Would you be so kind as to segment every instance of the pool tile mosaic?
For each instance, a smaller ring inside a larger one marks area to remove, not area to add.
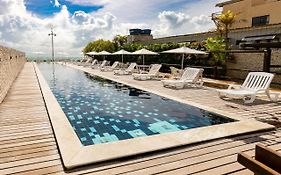
[[[44,64],[39,64],[39,67],[50,87],[82,144],[86,146],[89,145],[98,144],[136,138],[137,137],[143,137],[188,129],[205,126],[220,124],[234,121],[234,120],[219,116],[204,110],[161,97],[153,94],[118,83],[98,77],[94,77],[84,72],[60,65]]]

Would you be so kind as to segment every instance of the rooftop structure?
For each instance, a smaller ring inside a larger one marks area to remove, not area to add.
[[[128,34],[127,41],[129,43],[140,42],[152,40],[153,38],[153,36],[151,34],[151,29],[131,29],[129,30],[130,34],[129,36]]]

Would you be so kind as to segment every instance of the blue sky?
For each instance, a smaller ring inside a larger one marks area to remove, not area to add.
[[[112,40],[117,34],[124,35],[128,35],[130,28],[148,28],[152,29],[152,33],[155,38],[201,32],[205,32],[216,28],[210,17],[212,13],[221,10],[216,8],[215,4],[224,0],[0,0],[0,45],[2,45],[24,51],[29,55],[50,55],[51,50],[49,33],[52,26],[56,34],[55,41],[55,52],[57,56],[79,56],[84,46],[89,42],[99,39],[103,39]]]
[[[84,5],[72,4],[71,2],[63,0],[59,0],[60,6],[55,6],[55,4],[54,0],[25,0],[25,3],[27,10],[33,13],[42,17],[52,16],[55,12],[56,13],[60,12],[61,8],[62,5],[66,5],[68,9],[68,11],[72,14],[76,11],[83,11],[87,13],[89,13],[97,10],[103,8],[103,6],[89,5]]]

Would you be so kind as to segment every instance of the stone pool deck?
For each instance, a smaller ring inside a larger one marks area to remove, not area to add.
[[[26,63],[23,69],[11,88],[6,98],[0,105],[0,149],[0,174],[90,174],[174,174],[237,174],[246,175],[252,173],[236,162],[237,153],[243,151],[250,155],[254,155],[254,147],[257,143],[261,143],[281,152],[281,129],[277,129],[272,131],[262,132],[227,138],[191,145],[123,159],[84,167],[70,172],[65,172],[62,165],[61,159],[49,119],[35,71],[31,63]],[[134,84],[145,89],[149,88],[153,91],[160,91],[179,98],[220,110],[222,110],[247,118],[254,118],[260,121],[274,124],[280,127],[281,115],[281,102],[275,103],[269,102],[265,97],[259,97],[257,101],[252,105],[243,105],[240,100],[225,101],[218,98],[217,94],[212,88],[175,90],[168,89],[161,87],[161,82],[155,81],[140,82],[133,80],[131,76],[116,77],[112,73],[106,72],[101,72],[87,68],[72,66],[82,70],[120,81]]]

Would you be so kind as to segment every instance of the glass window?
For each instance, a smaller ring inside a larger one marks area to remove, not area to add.
[[[255,26],[261,26],[269,24],[269,15],[267,15],[265,16],[253,17],[252,20],[252,24],[253,28]]]

